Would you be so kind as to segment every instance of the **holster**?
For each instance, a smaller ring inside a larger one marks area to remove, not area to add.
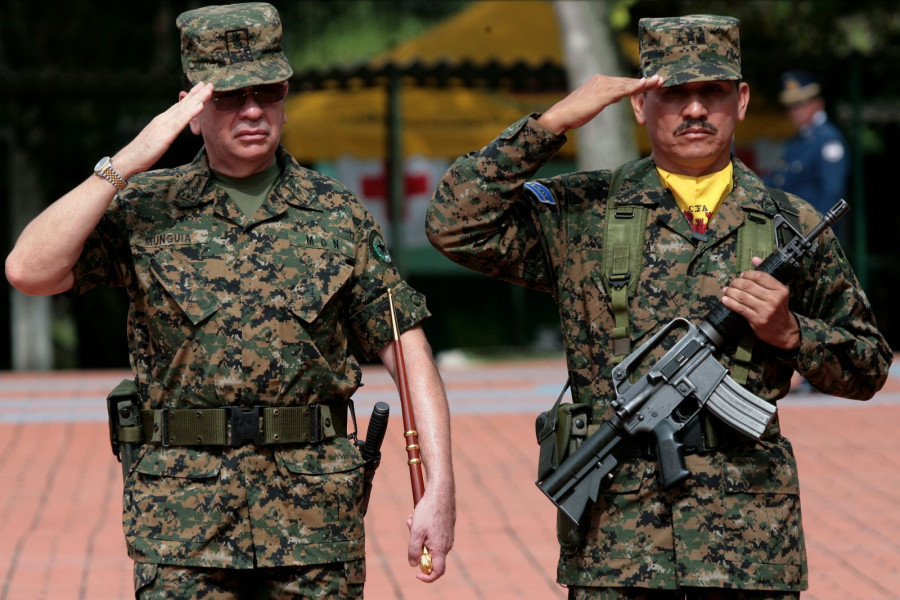
[[[120,382],[107,396],[107,402],[111,448],[114,455],[122,463],[123,478],[126,478],[135,460],[143,440],[140,414],[139,397],[137,386],[134,380],[127,379]]]
[[[540,414],[536,421],[536,431],[540,452],[538,466],[538,481],[542,481],[559,466],[559,464],[578,448],[588,435],[592,407],[590,403],[562,403],[562,399],[568,388],[568,382],[551,410]],[[557,540],[563,548],[571,548],[581,546],[584,541],[584,531],[576,525],[562,512],[558,510],[557,519]]]
[[[380,465],[381,455],[382,457],[380,450],[375,457],[367,460],[364,466],[363,479],[363,492],[362,513],[364,517],[367,512],[374,479],[376,471]]]

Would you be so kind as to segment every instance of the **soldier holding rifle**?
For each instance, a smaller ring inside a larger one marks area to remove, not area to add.
[[[368,355],[379,356],[396,379],[389,290],[405,348],[411,402],[418,411],[421,453],[430,483],[410,519],[409,563],[417,568],[424,545],[431,553],[433,570],[416,576],[429,583],[443,576],[453,540],[455,510],[448,409],[442,383],[420,324],[429,315],[422,295],[402,281],[387,251],[379,227],[357,197],[338,182],[300,166],[280,144],[291,68],[281,49],[282,26],[277,11],[265,2],[200,8],[181,14],[182,64],[190,88],[113,157],[102,159],[90,177],[48,208],[26,227],[6,262],[6,276],[15,287],[28,294],[82,293],[98,285],[124,286],[130,299],[129,342],[136,413],[128,408],[128,391],[114,392],[117,444],[125,444],[124,525],[129,555],[134,559],[136,598],[361,598],[365,579],[364,489],[377,449],[367,447],[368,465],[354,441],[351,397],[360,384],[361,368],[347,348],[351,339]],[[148,171],[185,127],[203,137],[204,147],[192,163],[172,169]]]
[[[587,413],[567,422],[571,431],[595,431],[615,415],[613,369],[670,321],[699,319],[722,304],[749,323],[718,358],[742,387],[771,404],[786,395],[794,368],[825,393],[856,399],[869,399],[885,382],[892,353],[876,326],[872,310],[832,232],[826,230],[788,285],[755,268],[775,248],[777,216],[808,233],[821,218],[805,200],[770,189],[730,151],[735,127],[748,111],[750,92],[741,75],[738,20],[727,17],[702,15],[640,20],[641,79],[596,75],[542,114],[525,116],[484,148],[457,159],[439,185],[427,216],[428,239],[449,258],[477,271],[552,294],[558,302],[574,406],[587,406]],[[707,411],[700,411],[684,459],[691,476],[667,488],[660,484],[655,444],[638,436],[615,448],[617,464],[576,532],[560,528],[561,551],[557,575],[573,599],[795,598],[808,586],[796,464],[789,441],[782,436],[775,416],[758,440],[737,433]],[[610,171],[582,172],[529,181],[566,141],[565,132],[588,123],[608,105],[625,99],[631,102],[637,122],[647,128],[653,155]],[[661,344],[647,359],[650,365],[669,349]]]

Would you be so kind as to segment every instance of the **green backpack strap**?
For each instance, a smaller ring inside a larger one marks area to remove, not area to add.
[[[631,351],[631,341],[629,331],[629,302],[636,289],[643,258],[644,235],[646,226],[647,208],[639,205],[620,205],[613,201],[621,186],[627,170],[635,166],[637,161],[620,166],[614,171],[610,181],[605,219],[604,248],[602,264],[604,283],[611,298],[611,305],[615,320],[615,326],[612,332],[613,348],[612,364],[620,363]]]
[[[775,250],[777,244],[773,218],[764,213],[748,212],[744,224],[739,232],[737,243],[737,261],[741,272],[754,268],[751,261],[753,255],[765,259]],[[734,364],[732,376],[735,381],[742,385],[746,384],[752,364],[752,355],[756,337],[749,330],[742,337],[738,344],[733,358]],[[767,187],[768,192],[779,214],[783,215],[799,231],[799,217],[790,207],[785,193],[779,189]]]
[[[612,174],[608,191],[605,224],[603,262],[603,282],[610,296],[615,323],[612,333],[613,347],[612,363],[617,364],[631,353],[629,303],[635,292],[643,259],[644,238],[646,226],[647,208],[639,205],[618,205],[614,200],[626,175],[646,158],[619,166]],[[777,233],[773,225],[773,219],[765,213],[749,212],[739,232],[737,242],[737,259],[740,271],[752,269],[752,256],[765,258],[775,250]],[[755,340],[752,332],[746,332],[738,344],[734,356],[733,378],[742,385],[746,383],[752,364],[752,357]],[[795,228],[799,230],[799,216],[791,208],[785,193],[777,188],[766,188],[776,208]]]
[[[753,256],[764,258],[770,255],[775,247],[775,233],[771,218],[764,213],[748,212],[743,225],[737,235],[737,261],[740,272],[746,271],[754,268],[751,261]],[[738,383],[742,385],[746,384],[752,365],[752,356],[756,338],[750,330],[744,332],[737,345],[733,358],[733,367],[732,378]]]

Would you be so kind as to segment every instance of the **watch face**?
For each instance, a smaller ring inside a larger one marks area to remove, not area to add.
[[[94,168],[94,171],[97,172],[101,171],[106,168],[110,161],[110,157],[107,156],[100,159]]]

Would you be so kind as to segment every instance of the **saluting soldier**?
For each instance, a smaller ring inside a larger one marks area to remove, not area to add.
[[[753,333],[721,358],[733,377],[761,398],[774,402],[786,395],[794,368],[823,392],[855,399],[868,399],[885,383],[892,352],[877,328],[871,307],[832,232],[825,232],[814,255],[803,260],[799,275],[787,285],[753,268],[774,244],[774,217],[781,214],[808,233],[821,219],[803,199],[770,189],[731,152],[734,129],[747,113],[751,89],[742,79],[738,20],[719,15],[642,19],[639,25],[641,79],[596,75],[545,112],[524,117],[483,148],[455,160],[441,181],[429,209],[426,228],[430,241],[449,258],[471,269],[553,295],[558,303],[574,403],[590,406],[592,429],[613,417],[611,367],[674,318],[700,319],[721,303],[747,319]],[[660,487],[652,439],[637,439],[616,449],[619,464],[579,532],[559,531],[562,544],[557,575],[573,599],[796,598],[808,584],[796,462],[776,418],[759,442],[740,436],[709,414],[701,413],[702,439],[684,457],[692,476],[671,490]],[[530,180],[566,141],[565,132],[583,126],[610,104],[629,98],[637,121],[648,130],[653,155],[611,171],[580,172]],[[651,365],[665,350],[659,346],[646,362]]]
[[[123,286],[130,299],[128,338],[141,424],[141,441],[124,483],[124,526],[129,556],[134,559],[136,598],[361,598],[365,579],[363,500],[364,464],[348,414],[353,393],[360,386],[361,368],[347,348],[351,338],[367,355],[378,355],[396,378],[388,291],[392,292],[406,357],[412,403],[419,413],[421,452],[430,483],[410,522],[410,565],[418,566],[423,545],[432,553],[433,572],[416,576],[429,583],[443,575],[453,540],[455,505],[447,404],[444,389],[420,324],[428,315],[424,297],[401,280],[375,221],[358,198],[338,182],[300,166],[280,144],[291,68],[282,50],[282,25],[276,8],[264,2],[200,8],[179,15],[182,67],[189,84],[177,103],[151,121],[131,143],[98,163],[93,175],[50,206],[24,229],[5,265],[8,281],[26,294],[82,293],[98,285]],[[193,162],[173,169],[148,171],[186,126],[205,143]]]

